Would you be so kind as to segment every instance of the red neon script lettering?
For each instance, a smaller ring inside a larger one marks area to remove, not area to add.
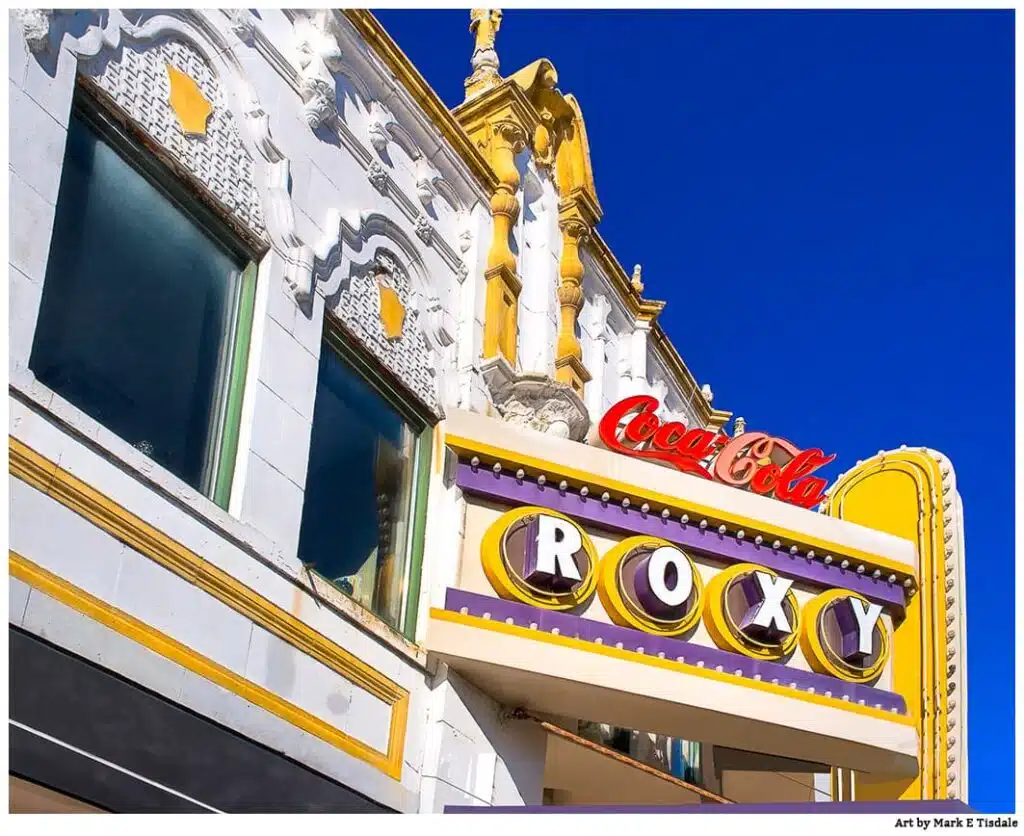
[[[699,463],[700,453],[705,444],[694,447],[689,434],[681,424],[671,423],[663,427],[655,414],[660,402],[652,396],[639,395],[624,399],[610,409],[599,422],[599,437],[610,450],[635,457],[664,462],[672,465],[681,471],[709,479],[712,475]],[[627,446],[619,437],[619,426],[634,412],[638,413],[628,421],[623,432],[624,439],[637,444],[654,437],[651,448],[641,449]]]
[[[688,429],[680,422],[661,423],[655,413],[660,404],[657,398],[647,395],[636,395],[620,401],[605,414],[599,424],[599,437],[608,449],[627,455],[666,463],[683,472],[742,488],[805,508],[812,508],[823,500],[827,480],[809,475],[834,460],[835,455],[825,455],[821,449],[801,450],[787,440],[759,432],[746,433],[734,438],[699,428]],[[711,457],[715,457],[713,465],[702,464]]]

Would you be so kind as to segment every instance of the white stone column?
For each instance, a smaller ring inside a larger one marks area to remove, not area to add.
[[[606,296],[598,294],[586,300],[579,319],[583,335],[582,346],[584,363],[591,375],[591,380],[585,385],[585,401],[592,421],[598,421],[604,412],[605,390],[605,369],[608,343],[613,336],[609,329],[608,322],[611,306]]]

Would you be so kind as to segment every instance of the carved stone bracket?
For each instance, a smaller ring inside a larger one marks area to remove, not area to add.
[[[387,186],[389,179],[388,173],[378,161],[374,160],[368,168],[367,173],[368,179],[374,187],[383,194],[387,194]]]
[[[316,130],[337,116],[336,81],[333,73],[341,68],[342,56],[337,40],[328,27],[329,15],[324,9],[306,17],[299,17],[295,23],[299,70],[299,91],[304,102],[303,115],[310,128]]]
[[[504,358],[499,356],[485,362],[481,369],[484,381],[491,393],[494,404],[504,421],[514,425],[528,427],[543,433],[582,442],[586,438],[590,428],[590,418],[586,407],[581,398],[567,385],[553,380],[545,375],[530,373],[517,375]]]
[[[433,237],[434,229],[425,216],[421,215],[416,217],[415,226],[415,231],[418,237],[422,240],[424,244],[429,245]]]

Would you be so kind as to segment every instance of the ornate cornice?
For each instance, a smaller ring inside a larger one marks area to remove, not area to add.
[[[525,94],[511,79],[507,79],[455,108],[451,113],[479,149],[479,134],[485,125],[508,121],[518,124],[524,133],[524,140],[532,136],[540,120],[540,115]]]
[[[459,122],[445,106],[439,97],[370,11],[363,9],[346,9],[342,12],[362,38],[373,50],[429,118],[467,166],[479,185],[489,193],[495,189],[498,179],[483,153],[475,146]]]

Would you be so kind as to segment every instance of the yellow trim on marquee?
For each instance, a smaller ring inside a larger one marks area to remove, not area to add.
[[[793,544],[812,548],[819,553],[842,557],[897,575],[899,580],[915,577],[913,568],[905,563],[796,532],[778,525],[690,501],[682,502],[679,498],[644,487],[515,451],[456,434],[446,434],[445,444],[460,457],[467,458],[476,455],[486,464],[500,461],[505,466],[514,465],[539,474],[566,480],[572,490],[587,485],[593,493],[596,487],[632,500],[645,500],[653,506],[668,508],[673,515],[687,514],[692,518],[706,518],[711,523],[725,524],[731,528],[744,529],[749,537],[758,532],[781,540],[784,547]]]
[[[392,707],[387,752],[379,752],[327,725],[301,719],[302,710],[273,695],[260,694],[258,687],[241,678],[231,679],[216,671],[216,664],[181,646],[192,656],[190,669],[279,716],[314,734],[398,781],[401,777],[410,696],[408,691],[317,631],[133,514],[12,436],[9,440],[9,474],[32,486],[104,531],[191,584]],[[42,584],[39,589],[114,629],[131,629],[123,634],[143,644],[146,636],[156,643],[147,646],[166,657],[175,641],[79,590],[27,560],[11,555],[11,573],[31,585]],[[179,651],[173,660],[188,667]],[[216,673],[223,681],[211,678]]]
[[[436,608],[431,608],[430,617],[436,620],[513,636],[622,660],[678,672],[809,703],[837,709],[902,725],[914,725],[914,721],[907,716],[819,694],[814,694],[761,680],[756,680],[689,664],[565,636],[540,631],[483,618]]]
[[[859,800],[945,799],[949,797],[946,746],[948,696],[947,691],[944,568],[945,531],[942,502],[942,475],[937,461],[925,451],[907,449],[875,455],[838,479],[823,510],[826,514],[911,540],[918,546],[920,587],[908,603],[904,619],[895,626],[892,645],[893,690],[903,696],[919,730],[920,777],[906,781],[878,781],[867,775],[857,775],[856,793]]]

